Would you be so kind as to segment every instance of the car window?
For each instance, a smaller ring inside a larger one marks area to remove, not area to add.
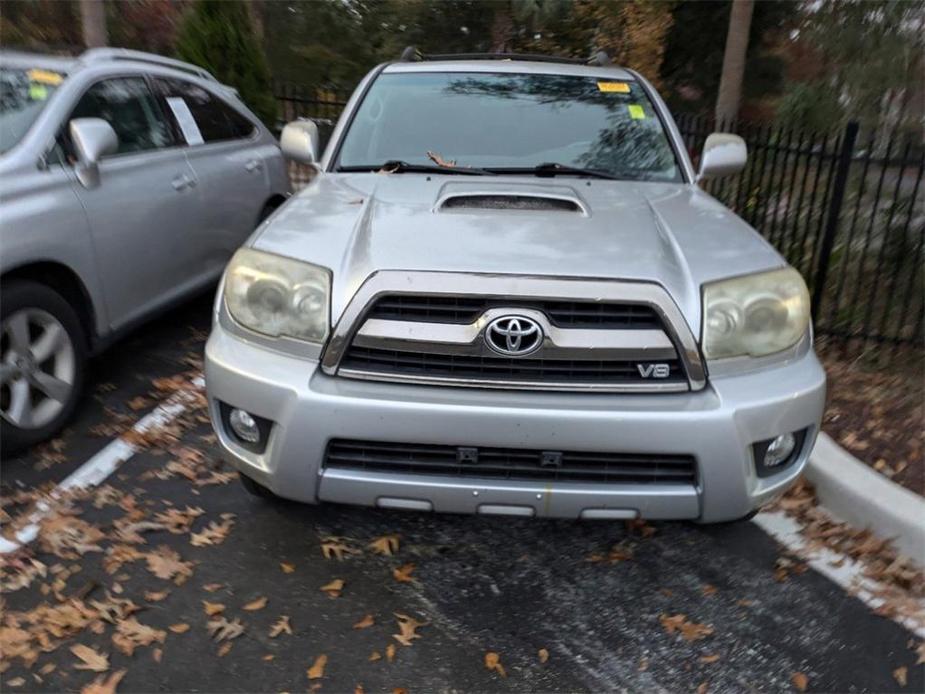
[[[48,69],[0,66],[0,155],[19,143],[43,110],[46,104],[65,78],[65,74]]]
[[[159,90],[167,101],[168,110],[176,122],[179,131],[186,134],[188,144],[198,144],[197,138],[184,128],[182,123],[186,108],[194,120],[203,141],[207,143],[228,140],[249,138],[256,128],[250,120],[204,88],[184,80],[171,78],[154,78]]]
[[[76,105],[70,118],[101,118],[109,123],[115,131],[119,141],[118,154],[137,152],[162,148],[175,144],[170,129],[156,100],[142,77],[124,77],[104,80],[91,86]]]

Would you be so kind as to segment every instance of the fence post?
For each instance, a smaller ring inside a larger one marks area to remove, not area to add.
[[[817,267],[813,278],[812,313],[814,321],[817,319],[823,296],[829,267],[830,258],[834,245],[842,205],[844,200],[849,172],[856,143],[859,129],[859,123],[852,121],[847,124],[842,141],[837,161],[834,181],[826,217],[826,222],[821,243]]]

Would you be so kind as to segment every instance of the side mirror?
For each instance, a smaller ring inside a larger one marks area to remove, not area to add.
[[[317,124],[307,119],[301,119],[288,124],[283,128],[280,139],[280,144],[283,155],[287,158],[300,164],[313,165],[318,161],[319,156],[320,136]]]
[[[99,183],[99,174],[98,163],[105,155],[115,153],[118,149],[118,137],[110,124],[105,120],[98,118],[78,118],[70,121],[69,126],[70,135],[75,147],[79,160],[76,170],[77,176],[82,185],[88,188],[96,187]]]
[[[697,181],[712,179],[735,174],[741,171],[745,166],[747,159],[747,147],[745,141],[738,135],[723,133],[713,133],[707,137],[702,154]]]

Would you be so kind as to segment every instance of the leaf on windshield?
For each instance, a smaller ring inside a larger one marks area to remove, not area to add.
[[[438,166],[446,168],[456,168],[456,160],[446,160],[442,158],[439,154],[433,151],[427,151],[428,158],[432,161]]]

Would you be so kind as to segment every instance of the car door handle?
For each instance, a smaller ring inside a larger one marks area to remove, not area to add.
[[[253,159],[247,162],[244,167],[247,172],[251,172],[260,171],[262,168],[262,164],[259,160]]]
[[[187,188],[195,185],[195,181],[186,174],[182,174],[173,178],[172,183],[173,188],[177,191],[180,192]]]

